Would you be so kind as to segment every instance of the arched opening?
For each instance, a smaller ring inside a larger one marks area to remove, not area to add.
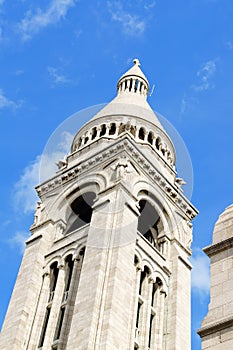
[[[160,149],[161,139],[158,137],[156,140],[155,145],[158,150]]]
[[[148,137],[148,141],[152,146],[153,140],[153,133],[151,132],[149,132]]]
[[[136,132],[136,127],[132,125],[130,127],[130,132],[135,138]]]
[[[115,123],[111,123],[110,126],[109,131],[109,135],[114,135],[116,131],[116,124]]]
[[[131,78],[130,80],[129,91],[133,90],[132,89],[133,83],[133,79]]]
[[[134,88],[134,92],[137,92],[139,85],[139,81],[140,80],[136,79]]]
[[[96,138],[95,137],[97,136],[97,129],[95,126],[92,130],[92,134],[91,138],[92,140]]]
[[[50,286],[48,302],[45,312],[42,328],[41,335],[40,333],[39,346],[37,347],[41,348],[43,347],[49,320],[51,311],[51,307],[53,300],[58,278],[59,271],[58,264],[59,263],[55,262],[51,264],[50,269]]]
[[[143,324],[143,320],[145,316],[146,312],[146,308],[145,301],[147,300],[148,288],[148,279],[151,273],[150,268],[149,270],[148,266],[144,266],[144,269],[142,270],[140,274],[140,278],[138,287],[138,291],[137,296],[138,294],[137,303],[137,309],[135,327],[135,346],[136,348],[140,348],[141,339]]]
[[[105,135],[106,133],[106,125],[104,124],[102,125],[101,126],[100,137]]]
[[[139,139],[144,140],[145,138],[145,132],[144,128],[141,127],[139,130],[139,134],[138,135]]]
[[[71,207],[72,211],[68,219],[67,224],[67,228],[68,226],[66,233],[69,233],[80,228],[85,225],[90,223],[92,215],[92,208],[96,194],[93,192],[87,192],[85,193],[84,193],[78,197],[72,202]]]
[[[119,127],[118,134],[120,134],[124,132],[125,132],[125,126],[122,122]]]
[[[55,261],[52,265],[51,263],[50,270],[50,295],[49,299],[52,299],[50,300],[48,301],[52,301],[53,297],[57,282],[59,270],[57,261],[56,263]]]
[[[69,335],[70,328],[73,315],[74,306],[80,278],[81,271],[85,248],[82,248],[79,253],[79,255],[74,258],[71,254],[66,257],[65,262],[65,281],[63,297],[57,321],[57,323],[52,346],[52,349],[65,349]]]
[[[139,210],[141,214],[140,215],[138,221],[138,230],[155,248],[159,249],[158,237],[159,233],[159,227],[161,230],[161,220],[159,215],[155,209],[149,202],[144,199],[140,200],[139,205],[140,209]]]

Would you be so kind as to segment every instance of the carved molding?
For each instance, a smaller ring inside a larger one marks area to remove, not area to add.
[[[186,216],[191,220],[196,216],[198,212],[192,204],[179,192],[177,188],[168,181],[144,156],[132,143],[128,138],[127,139],[121,140],[104,150],[100,153],[95,155],[87,160],[67,170],[48,181],[36,187],[39,196],[47,194],[51,191],[61,186],[62,186],[81,175],[99,165],[105,160],[109,158],[114,155],[117,155],[123,151],[127,152],[130,157],[134,160],[153,182],[157,184],[160,188],[166,195],[177,207],[181,209]]]

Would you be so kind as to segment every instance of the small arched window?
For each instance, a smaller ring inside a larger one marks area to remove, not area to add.
[[[150,131],[148,135],[148,141],[152,146],[153,140],[153,133]]]
[[[125,130],[125,126],[122,122],[119,127],[118,134],[120,134],[124,132]]]
[[[134,92],[137,92],[139,85],[139,81],[140,80],[136,79],[134,88]]]
[[[157,150],[161,149],[160,148],[161,140],[159,137],[156,139],[155,145]]]
[[[91,138],[92,140],[96,138],[97,134],[97,129],[95,126],[92,130],[92,134]]]
[[[130,132],[135,138],[136,132],[136,127],[132,125],[130,127]]]
[[[116,124],[115,123],[111,123],[110,126],[109,131],[109,135],[114,135],[116,132]]]
[[[138,135],[139,139],[144,140],[145,138],[145,132],[144,128],[141,127],[139,130],[139,134]]]
[[[58,276],[59,271],[58,264],[59,263],[55,262],[50,266],[50,293],[54,292],[56,287]]]
[[[102,125],[101,126],[100,137],[105,135],[106,133],[106,125],[104,124]]]

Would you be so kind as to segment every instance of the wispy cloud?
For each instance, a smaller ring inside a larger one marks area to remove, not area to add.
[[[191,110],[198,102],[197,98],[196,98],[193,96],[188,96],[185,92],[181,100],[180,107],[180,113],[182,114],[186,113],[186,112]]]
[[[142,17],[125,10],[123,7],[123,4],[119,1],[107,1],[107,7],[113,21],[119,22],[121,24],[124,34],[131,36],[136,36],[141,35],[145,32],[146,26],[146,22],[145,18],[142,18]]]
[[[233,50],[233,42],[229,40],[229,42],[228,40],[225,44],[226,46],[229,50]]]
[[[150,1],[152,2],[145,3],[144,6],[145,10],[152,10],[156,5],[156,1]]]
[[[30,235],[29,232],[23,231],[17,231],[13,236],[13,237],[8,240],[9,244],[12,248],[18,248],[20,249],[20,253],[23,254],[25,247],[25,242],[29,236]]]
[[[20,69],[19,69],[15,71],[15,75],[18,76],[20,76],[24,74],[24,70]]]
[[[64,158],[70,148],[73,137],[69,132],[64,131],[60,136],[60,142],[54,146],[54,150],[51,152],[46,152],[41,155],[38,155],[35,160],[25,167],[22,174],[20,178],[17,182],[14,187],[14,205],[16,210],[19,210],[25,214],[31,213],[35,210],[38,199],[35,189],[34,189],[36,185],[54,175],[57,169],[56,163],[60,160]]]
[[[64,84],[69,83],[72,81],[66,77],[61,71],[61,69],[49,66],[47,69],[49,73],[50,77],[52,81],[53,86],[59,84]]]
[[[16,102],[7,97],[2,89],[0,89],[0,109],[7,108],[17,109],[18,108],[22,106],[23,101],[20,101]]]
[[[36,203],[38,199],[36,192],[33,188],[38,184],[39,178],[39,172],[40,162],[41,156],[37,156],[35,160],[28,165],[23,171],[23,173],[20,178],[18,182],[14,185],[14,205],[16,210],[20,209],[25,214],[29,213],[35,210]]]
[[[218,59],[218,58],[211,60],[209,60],[202,64],[200,69],[196,72],[197,81],[195,84],[191,84],[184,93],[180,103],[180,113],[183,114],[188,110],[193,108],[198,102],[199,98],[199,94],[204,91],[214,88],[214,77],[216,73],[217,69],[217,65]]]
[[[193,89],[198,92],[207,90],[214,87],[212,80],[213,77],[216,72],[216,60],[209,60],[203,64],[200,70],[198,70],[197,75],[199,82],[197,85],[193,85]]]
[[[75,5],[75,0],[52,0],[48,6],[47,9],[43,10],[38,7],[33,14],[33,11],[28,11],[25,16],[22,20],[17,27],[22,37],[23,41],[29,40],[33,35],[37,33],[42,29],[50,25],[58,22],[65,17],[69,8]]]
[[[191,275],[191,279],[193,292],[197,293],[199,296],[203,298],[208,296],[209,294],[209,258],[203,253],[201,249],[194,249],[193,254],[191,258],[191,262],[193,266],[192,272]]]

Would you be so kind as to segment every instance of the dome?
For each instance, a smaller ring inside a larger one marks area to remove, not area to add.
[[[229,205],[219,217],[215,225],[213,236],[213,244],[215,244],[223,241],[233,237],[233,204]]]
[[[149,85],[148,81],[146,77],[140,68],[140,63],[138,59],[134,59],[134,66],[129,69],[126,73],[122,75],[117,84],[117,96],[106,106],[91,119],[95,120],[99,118],[118,115],[136,117],[147,121],[157,126],[162,130],[164,130],[156,115],[150,106],[147,101],[147,97],[149,90]]]
[[[71,148],[72,153],[94,142],[100,138],[111,139],[115,139],[124,133],[128,133],[139,143],[150,144],[160,155],[170,167],[174,167],[176,156],[174,146],[159,120],[147,101],[147,97],[149,89],[149,84],[147,79],[140,67],[140,63],[138,59],[134,59],[134,65],[126,73],[122,75],[117,84],[117,96],[94,116],[91,120],[82,127],[75,136]]]

